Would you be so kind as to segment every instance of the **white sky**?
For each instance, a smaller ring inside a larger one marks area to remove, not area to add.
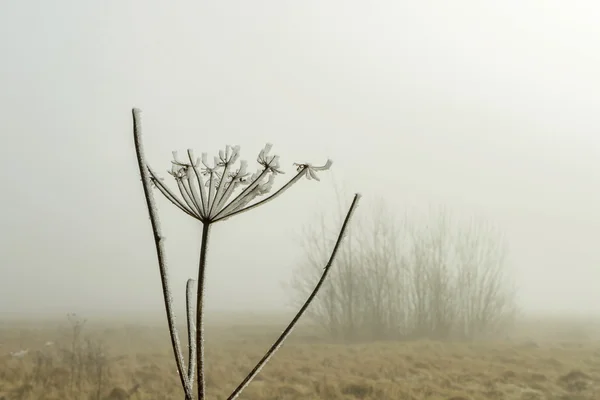
[[[457,212],[475,212],[497,225],[507,237],[525,309],[600,311],[600,113],[596,110],[600,101],[600,6],[596,1],[520,0],[490,1],[266,1],[19,1],[0,3],[0,177],[2,206],[0,210],[0,311],[39,311],[139,310],[162,305],[153,244],[133,151],[130,108],[141,107],[148,158],[156,170],[165,171],[170,165],[171,149],[215,152],[226,144],[241,144],[243,157],[252,163],[265,142],[271,141],[290,174],[293,162],[334,160],[333,176],[350,191],[365,193],[364,207],[381,196],[400,213],[408,206],[444,205]],[[330,176],[321,183],[302,182],[281,200],[252,213],[214,227],[208,285],[208,309],[281,308],[287,302],[282,285],[302,256],[294,237],[317,211],[336,211]],[[199,226],[161,200],[173,281],[182,296],[185,280],[195,272]]]

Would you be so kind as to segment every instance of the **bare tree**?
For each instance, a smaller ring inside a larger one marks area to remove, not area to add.
[[[350,340],[389,336],[397,333],[402,327],[403,311],[400,306],[402,294],[397,290],[404,280],[403,271],[401,267],[401,255],[397,250],[398,239],[401,232],[388,218],[384,205],[380,203],[372,207],[371,219],[359,218],[360,222],[351,232],[341,248],[336,262],[337,267],[323,291],[309,309],[310,318],[335,337]],[[306,262],[297,266],[290,285],[294,294],[292,300],[293,304],[299,304],[311,286],[326,255],[323,247],[333,236],[324,215],[319,215],[319,223],[306,226],[301,237],[306,257]]]
[[[443,338],[450,335],[455,317],[453,278],[452,268],[453,262],[453,236],[449,230],[450,221],[446,212],[442,211],[421,225],[413,222],[410,226],[410,246],[406,258],[408,260],[409,280],[413,285],[413,290],[409,292],[414,313],[412,331],[412,335],[439,338]]]
[[[141,137],[140,111],[133,108],[133,135],[138,165],[154,238],[170,335],[180,380],[187,400],[193,399],[194,366],[196,366],[197,400],[206,399],[205,380],[203,316],[205,276],[209,234],[212,225],[265,204],[279,196],[304,177],[318,181],[317,172],[329,169],[332,163],[329,159],[322,168],[306,163],[296,164],[296,174],[279,189],[270,195],[276,175],[282,174],[279,163],[279,156],[269,154],[272,146],[268,143],[258,156],[259,169],[253,174],[247,173],[247,163],[242,161],[236,166],[240,153],[239,146],[228,146],[210,163],[205,152],[201,158],[195,158],[192,150],[187,150],[187,158],[179,159],[175,151],[170,172],[176,183],[179,195],[168,186],[146,162]],[[187,372],[176,325],[164,249],[164,237],[161,230],[152,187],[156,188],[162,195],[183,212],[201,223],[202,228],[195,307],[192,298],[192,281],[188,280],[186,287],[186,303],[189,349]],[[251,381],[282,344],[311,303],[327,277],[360,196],[356,194],[334,243],[328,261],[324,263],[311,291],[295,316],[280,336],[246,377],[233,391],[227,399],[234,400]]]
[[[381,202],[376,207],[364,210],[355,223],[360,224],[341,250],[337,261],[338,265],[325,290],[311,306],[309,317],[339,338],[363,338],[372,339],[412,337],[451,338],[473,338],[502,329],[515,316],[515,295],[506,264],[507,248],[501,235],[488,224],[474,218],[466,223],[452,219],[447,211],[441,210],[432,213],[424,221],[406,216],[399,222]],[[319,243],[326,243],[328,234],[327,222],[322,215],[320,224],[306,228],[304,246],[308,262],[297,267],[291,280],[295,299],[298,303],[308,290],[323,256]]]
[[[510,277],[507,273],[505,264],[507,255],[507,249],[501,235],[491,226],[482,221],[472,220],[468,227],[461,231],[456,246],[458,263],[457,286],[457,301],[459,332],[463,337],[470,338],[502,329],[514,319],[517,309],[515,303],[515,292]]]

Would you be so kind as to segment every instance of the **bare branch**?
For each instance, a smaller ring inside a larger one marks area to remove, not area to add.
[[[265,176],[269,171],[269,168],[264,168],[249,185],[245,188],[226,206],[218,212],[215,216],[213,220],[215,222],[229,217],[232,210],[233,209],[240,204],[244,204],[244,200],[258,185]]]
[[[207,209],[208,200],[207,200],[204,186],[204,182],[198,169],[199,159],[194,162],[194,155],[192,149],[188,149],[187,152],[191,167],[194,172],[195,178],[196,176],[197,189],[200,194],[199,202],[201,205],[200,211],[202,215],[208,215],[208,207]],[[192,184],[191,176],[190,179],[190,186],[192,190],[192,193],[196,193]],[[196,201],[198,202],[198,198]]]
[[[145,159],[141,135],[140,110],[135,108],[132,110],[133,122],[133,130],[135,149],[145,197],[154,237],[156,250],[160,273],[163,295],[172,345],[176,360],[178,372],[185,394],[187,400],[193,399],[190,384],[183,370],[184,366],[184,361],[181,349],[179,335],[176,326],[176,320],[175,315],[172,309],[172,297],[169,286],[166,260],[164,248],[164,238],[161,232],[160,224],[155,201],[151,187],[151,180]]]
[[[151,180],[166,198],[172,203],[187,214],[196,219],[198,219],[198,217],[192,210],[188,208],[186,204],[182,203],[179,199],[160,179],[150,166],[147,166],[150,176]]]
[[[238,397],[241,392],[245,389],[255,376],[259,373],[262,368],[280,347],[292,331],[299,320],[311,303],[319,291],[322,285],[327,277],[344,236],[350,220],[358,204],[360,197],[359,193],[355,195],[342,226],[328,262],[324,268],[322,275],[314,289],[305,302],[289,324],[278,338],[261,359],[246,377],[231,394],[227,400],[232,400]]]
[[[228,206],[223,210],[222,216],[216,218],[214,221],[215,222],[227,219],[235,215],[237,215],[250,210],[266,203],[274,199],[280,195],[289,188],[306,174],[306,170],[303,169],[295,175],[295,176],[276,192],[270,196],[264,199],[244,208],[240,209],[230,208],[230,207],[237,199],[235,200]]]

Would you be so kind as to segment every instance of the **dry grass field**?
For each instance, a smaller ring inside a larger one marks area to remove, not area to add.
[[[257,400],[332,399],[454,399],[529,399],[600,400],[600,329],[582,321],[544,320],[522,324],[518,333],[502,340],[467,343],[447,343],[424,340],[403,342],[353,343],[333,343],[317,334],[308,326],[300,326],[240,398]],[[18,321],[0,319],[0,399],[55,399],[182,399],[165,325],[159,322],[135,323],[93,320],[86,323],[80,338],[73,341],[73,328],[67,321]],[[230,390],[241,380],[281,330],[284,322],[249,317],[236,321],[212,318],[207,329],[207,385],[210,399],[225,399]],[[20,349],[28,349],[27,354],[17,356]]]

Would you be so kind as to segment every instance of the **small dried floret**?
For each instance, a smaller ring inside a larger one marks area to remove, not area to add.
[[[294,163],[295,166],[297,166],[297,172],[305,171],[306,176],[309,180],[313,179],[319,181],[320,181],[315,171],[321,171],[328,170],[332,164],[332,160],[328,159],[325,165],[321,166],[314,166],[309,163]]]
[[[240,146],[233,146],[227,145],[225,151],[219,149],[219,160],[215,164],[223,167],[234,164],[237,160],[239,158]]]
[[[261,150],[257,159],[257,162],[266,169],[275,174],[283,174],[284,172],[279,169],[280,167],[279,160],[279,156],[277,155],[270,156],[269,153],[273,144],[267,143],[264,149]]]

